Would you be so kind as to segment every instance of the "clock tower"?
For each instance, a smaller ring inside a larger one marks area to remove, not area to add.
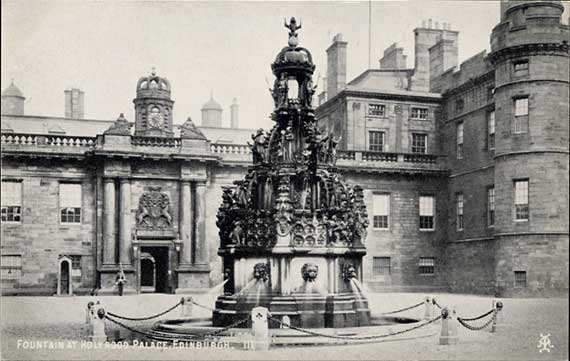
[[[172,109],[174,101],[170,99],[171,90],[169,81],[165,78],[159,77],[153,69],[150,75],[139,79],[137,83],[136,97],[133,101],[135,108],[135,136],[173,137]]]

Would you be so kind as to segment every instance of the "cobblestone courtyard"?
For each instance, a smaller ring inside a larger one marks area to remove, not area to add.
[[[84,325],[86,304],[93,300],[100,300],[108,311],[124,316],[141,317],[158,313],[177,303],[181,297],[173,295],[140,295],[120,297],[1,297],[2,333],[2,360],[76,360],[80,359],[101,360],[154,360],[158,359],[173,360],[203,359],[214,360],[272,359],[281,360],[386,359],[451,360],[568,360],[568,299],[503,299],[505,305],[502,314],[505,325],[495,333],[470,331],[458,324],[459,344],[451,346],[438,346],[438,335],[441,325],[434,325],[406,334],[407,339],[401,340],[385,339],[381,342],[370,344],[284,348],[274,348],[267,352],[249,351],[234,349],[184,349],[137,347],[130,347],[126,349],[87,349],[79,346],[79,342],[86,339]],[[456,306],[459,316],[466,318],[477,316],[491,309],[492,298],[488,297],[442,294],[433,294],[441,305]],[[373,314],[390,311],[419,303],[423,298],[423,294],[396,294],[378,293],[369,296]],[[63,349],[31,349],[22,347],[24,341],[78,341],[76,346]],[[553,347],[550,352],[540,352],[537,346],[541,334],[549,334]],[[215,295],[199,295],[194,298],[201,304],[213,305]],[[425,310],[421,307],[402,313],[403,316],[422,317]],[[194,307],[193,317],[209,317],[209,311]],[[161,318],[178,317],[181,310],[177,309]],[[390,332],[390,327],[384,327],[381,332]],[[117,328],[108,324],[108,328],[111,332]],[[149,327],[149,322],[136,327]]]

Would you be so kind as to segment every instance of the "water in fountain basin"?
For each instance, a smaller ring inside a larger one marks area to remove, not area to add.
[[[209,295],[215,295],[217,296],[223,293],[224,285],[228,282],[228,278],[221,283],[211,288],[206,294]]]

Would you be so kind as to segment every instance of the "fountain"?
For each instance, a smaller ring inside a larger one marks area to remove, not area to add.
[[[294,326],[308,328],[370,326],[371,319],[367,301],[362,292],[362,259],[366,252],[364,244],[368,219],[361,186],[349,188],[342,181],[336,165],[336,147],[341,139],[334,134],[325,134],[316,123],[312,102],[316,90],[312,78],[315,68],[310,51],[298,45],[298,32],[302,25],[292,18],[285,26],[289,31],[288,45],[279,52],[272,66],[275,79],[271,94],[276,105],[271,117],[275,123],[270,133],[260,129],[253,135],[251,144],[253,163],[244,179],[234,182],[235,186],[224,189],[217,219],[220,241],[218,254],[222,257],[225,277],[224,294],[217,298],[212,320],[215,327],[224,327],[250,317],[251,310],[258,306],[266,307],[273,317],[288,320]],[[273,321],[269,327],[280,327]]]

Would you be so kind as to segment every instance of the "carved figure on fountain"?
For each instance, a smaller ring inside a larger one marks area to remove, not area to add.
[[[270,267],[268,263],[263,263],[261,262],[254,265],[253,275],[255,280],[260,281],[268,282],[270,275]]]

